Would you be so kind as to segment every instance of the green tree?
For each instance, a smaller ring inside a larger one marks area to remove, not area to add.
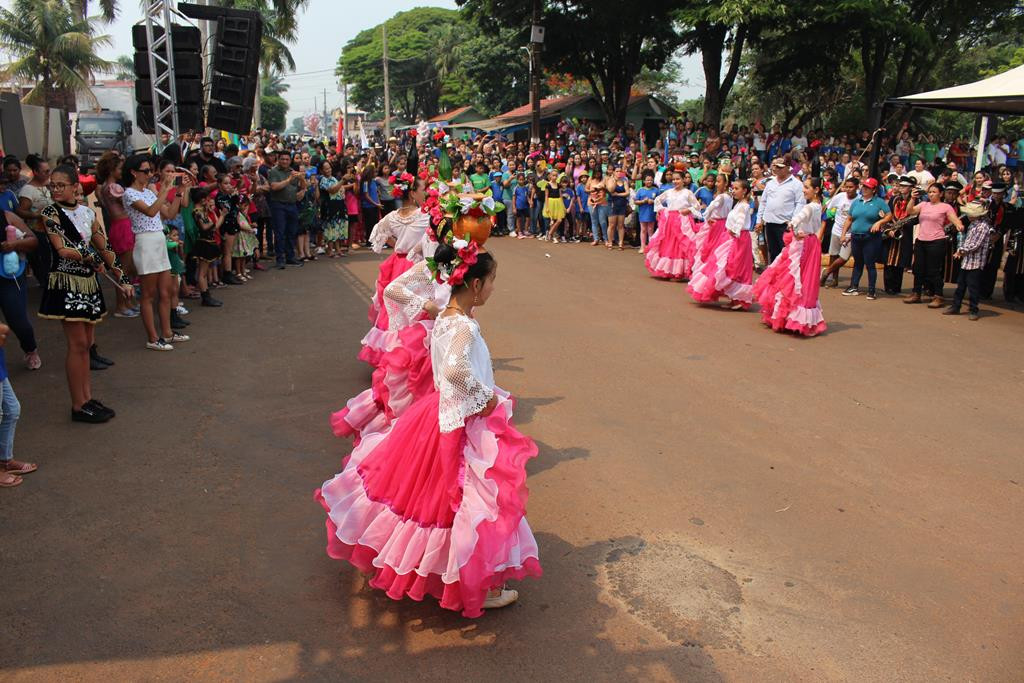
[[[459,43],[456,52],[458,66],[453,76],[443,84],[442,105],[446,108],[471,104],[486,115],[492,116],[520,106],[529,100],[528,60],[525,51],[519,49],[519,33],[516,29],[502,28],[487,32],[480,31],[475,25],[464,24],[468,36]]]
[[[287,112],[289,107],[286,101],[279,96],[264,96],[260,98],[263,114],[262,127],[275,131],[281,131],[285,129]]]
[[[396,15],[382,24],[360,32],[344,46],[336,70],[337,75],[352,85],[348,95],[353,103],[367,111],[383,111],[383,99],[382,26],[387,26],[391,106],[395,115],[408,120],[432,117],[438,113],[443,81],[447,73],[456,65],[444,55],[439,55],[441,42],[446,34],[451,35],[448,26],[460,23],[457,11],[438,8],[416,8]],[[451,53],[455,48],[450,41],[442,50]],[[439,66],[447,72],[442,75]]]
[[[117,0],[100,0],[99,5],[100,12],[97,18],[104,23],[110,23],[116,18],[119,11]],[[88,17],[89,4],[89,0],[71,0],[70,4],[74,12],[84,19]]]
[[[134,58],[130,55],[120,55],[114,62],[114,69],[112,74],[115,79],[120,80],[136,80],[134,64]]]
[[[792,3],[767,3],[760,0],[723,0],[719,2],[707,2],[703,0],[688,0],[677,10],[675,17],[684,26],[683,43],[687,54],[700,53],[705,79],[705,92],[703,108],[703,122],[716,126],[720,125],[724,106],[734,85],[741,66],[745,48],[757,39],[762,26],[769,21],[780,22],[786,20]],[[728,54],[728,61],[723,63],[724,54]]]
[[[281,72],[274,68],[263,81],[262,92],[263,96],[279,96],[286,92],[290,89],[290,84],[286,83]]]
[[[588,82],[611,123],[620,126],[624,124],[632,88],[643,69],[657,70],[662,68],[682,41],[674,16],[679,4],[677,0],[646,0],[625,5],[619,0],[549,0],[542,3],[541,24],[546,28],[542,67],[556,73],[568,74]],[[456,0],[470,16],[489,31],[495,26],[519,27],[519,43],[526,46],[532,14],[531,4],[517,0]]]
[[[98,56],[98,48],[112,44],[108,35],[94,35],[90,19],[84,19],[69,5],[59,0],[14,0],[11,9],[0,8],[0,41],[14,59],[0,71],[0,76],[16,80],[34,82],[34,86],[23,98],[23,102],[44,106],[42,154],[44,158],[49,156],[49,138],[50,108],[57,98],[58,91],[89,92],[89,81],[95,74],[109,72],[114,65]]]

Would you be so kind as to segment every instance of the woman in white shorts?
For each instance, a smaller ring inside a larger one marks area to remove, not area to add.
[[[181,193],[176,193],[176,200],[167,201],[174,182],[173,168],[167,167],[159,183],[157,193],[148,186],[157,165],[148,154],[135,154],[125,161],[122,172],[122,185],[125,189],[122,200],[132,224],[132,231],[135,236],[133,258],[137,272],[141,280],[141,315],[147,336],[147,348],[160,351],[173,351],[173,343],[189,341],[189,336],[172,332],[170,324],[170,306],[175,294],[162,218],[170,220],[179,213]],[[162,334],[158,334],[154,318],[154,301],[158,296],[159,320]]]

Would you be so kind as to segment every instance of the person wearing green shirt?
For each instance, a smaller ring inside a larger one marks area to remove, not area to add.
[[[476,162],[475,167],[475,172],[470,175],[469,179],[475,191],[480,192],[485,191],[490,183],[490,179],[487,171],[486,164],[481,160]]]
[[[291,168],[292,156],[288,150],[281,150],[278,154],[277,165],[269,171],[267,175],[270,186],[269,202],[275,239],[274,240],[276,262],[278,269],[284,269],[286,264],[300,266],[304,264],[295,258],[294,242],[298,233],[299,221],[297,202],[297,196],[300,180],[304,180],[303,174]]]

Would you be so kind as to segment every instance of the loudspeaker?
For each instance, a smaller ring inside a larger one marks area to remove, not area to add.
[[[179,105],[199,105],[202,101],[203,90],[201,81],[197,79],[175,79],[175,90],[176,100]],[[151,83],[147,78],[135,81],[135,94],[137,103],[148,105],[153,104]]]
[[[202,62],[201,55],[196,52],[184,52],[175,50],[173,60],[177,79],[188,78],[202,79]],[[150,78],[148,54],[145,50],[134,53],[134,72],[138,78]],[[162,75],[166,70],[166,66],[158,60],[156,66],[158,75]]]
[[[249,48],[252,46],[252,38],[257,32],[256,24],[258,20],[248,16],[225,16],[218,21],[217,34],[217,42],[221,45]]]
[[[244,78],[217,74],[212,80],[210,96],[211,100],[238,104],[243,106],[254,101],[256,91],[257,81]]]
[[[207,115],[207,123],[208,127],[241,134],[247,134],[251,128],[253,112],[253,106],[247,107],[211,101]]]
[[[200,131],[204,130],[204,125],[201,106],[196,105],[192,106],[179,106],[178,112],[179,128],[182,132],[187,130]],[[153,106],[139,104],[136,109],[138,128],[143,132],[149,134],[155,133],[155,126],[153,122]]]
[[[201,35],[198,28],[185,25],[173,25],[171,33],[172,46],[175,51],[191,51],[199,54],[201,47]],[[132,40],[134,48],[139,51],[146,51],[148,45],[145,26],[141,24],[132,26]],[[163,35],[163,27],[154,27],[154,38],[158,38]]]

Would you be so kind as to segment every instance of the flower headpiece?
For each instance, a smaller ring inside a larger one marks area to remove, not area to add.
[[[427,263],[437,282],[441,284],[447,284],[454,287],[464,283],[466,274],[471,266],[477,263],[479,252],[479,247],[475,242],[462,239],[453,239],[450,230],[446,241],[456,252],[455,257],[450,264],[440,264],[433,258],[426,258]]]
[[[392,196],[396,198],[401,198],[409,189],[415,181],[415,177],[408,172],[404,172],[399,175],[393,174],[389,177],[389,182],[393,187],[392,192]]]

